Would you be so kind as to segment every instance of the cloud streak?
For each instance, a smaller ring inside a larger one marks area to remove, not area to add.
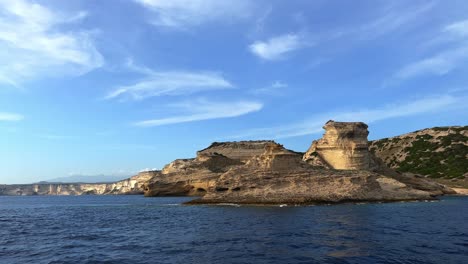
[[[12,122],[16,121],[20,121],[24,119],[24,116],[19,114],[14,113],[0,112],[0,121],[8,121]]]
[[[287,138],[306,135],[319,133],[323,131],[322,126],[330,119],[338,121],[362,121],[368,123],[394,118],[403,117],[429,113],[443,109],[454,107],[466,107],[465,103],[468,97],[457,97],[450,95],[443,95],[441,96],[434,96],[422,98],[413,101],[393,103],[374,109],[366,109],[354,111],[336,112],[321,114],[309,119],[294,123],[286,124],[278,127],[260,128],[250,130],[230,138],[251,138],[255,139],[262,138]]]
[[[144,79],[136,83],[126,86],[122,86],[115,89],[105,96],[105,99],[112,99],[116,98],[136,100],[140,100],[151,97],[162,96],[168,96],[187,95],[206,91],[230,89],[234,87],[232,84],[221,76],[221,74],[214,72],[199,72],[177,71],[157,72],[144,68],[138,68],[137,70],[147,75]]]
[[[246,0],[227,1],[211,0],[173,0],[169,1],[151,0],[133,0],[149,9],[155,16],[151,18],[150,23],[156,26],[174,29],[185,29],[191,27],[199,26],[206,23],[218,21],[225,22],[233,21],[242,19],[249,17],[252,6],[252,1]]]
[[[426,58],[412,63],[405,66],[397,72],[394,76],[397,80],[403,80],[419,76],[428,74],[441,76],[446,74],[457,68],[461,63],[468,59],[468,45],[465,47],[461,47],[451,50],[444,51],[437,54],[431,57]]]
[[[270,85],[266,87],[261,88],[252,90],[249,92],[255,95],[277,95],[281,93],[281,91],[288,87],[288,84],[285,83],[280,81],[275,81]]]
[[[397,82],[425,75],[433,75],[440,76],[448,74],[468,61],[468,20],[463,20],[452,23],[446,26],[440,31],[438,36],[434,39],[434,43],[443,44],[436,53],[416,61],[410,63],[404,66],[395,73],[389,83]]]
[[[249,50],[255,55],[262,59],[271,61],[276,60],[283,59],[287,54],[311,44],[306,42],[303,37],[297,34],[286,34],[284,35],[276,36],[264,41],[256,41],[249,46]]]
[[[237,117],[262,110],[263,105],[262,103],[249,101],[225,102],[212,102],[201,100],[203,101],[191,102],[185,102],[174,106],[183,110],[186,114],[182,115],[178,115],[157,119],[152,119],[135,122],[134,125],[141,127],[148,127],[159,126],[182,123],[192,122],[206,120]]]
[[[103,58],[94,46],[91,33],[84,31],[72,31],[60,32],[59,27],[71,23],[79,23],[87,14],[83,12],[73,15],[60,14],[37,3],[24,0],[1,0],[0,5],[0,50],[0,59],[3,63],[0,67],[0,82],[16,86],[23,80],[40,76],[60,75],[65,74],[80,75],[102,66],[104,62]]]

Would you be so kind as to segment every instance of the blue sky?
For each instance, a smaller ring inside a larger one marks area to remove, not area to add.
[[[134,0],[96,1],[88,0],[0,0],[0,183],[24,183],[71,175],[130,175],[146,168],[158,168],[175,159],[193,157],[196,151],[214,142],[253,139],[273,139],[294,150],[303,151],[322,134],[322,125],[329,119],[344,121],[363,121],[369,123],[370,139],[382,138],[433,126],[466,125],[468,120],[468,2],[463,0],[435,1],[302,1]]]

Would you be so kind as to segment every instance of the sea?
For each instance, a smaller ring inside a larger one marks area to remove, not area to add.
[[[307,206],[241,206],[234,204],[227,204],[204,206],[187,206],[181,204],[191,199],[186,197],[148,198],[136,196],[0,196],[0,263],[373,263],[468,263],[468,197],[443,197],[438,201],[424,202],[374,203]]]

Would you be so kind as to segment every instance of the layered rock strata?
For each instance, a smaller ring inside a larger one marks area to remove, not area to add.
[[[260,155],[263,153],[266,146],[274,142],[270,140],[260,140],[256,141],[250,141],[228,142],[214,142],[208,147],[204,149],[197,152],[197,155],[201,155],[206,154],[210,155],[213,154],[220,154],[231,159],[237,160],[245,162],[255,156]]]
[[[156,174],[145,186],[145,196],[199,196],[203,195],[209,190],[213,188],[215,182],[221,174],[226,172],[232,167],[245,164],[239,160],[231,159],[221,154],[208,152],[199,152],[196,158],[192,159],[182,159],[176,160],[165,166],[162,171]]]
[[[202,198],[189,202],[189,204],[235,203],[244,204],[299,204],[322,203],[354,202],[363,201],[392,201],[433,199],[433,193],[417,189],[398,180],[365,170],[346,171],[340,170],[333,170],[315,167],[303,161],[301,156],[284,148],[280,145],[272,143],[265,150],[263,154],[250,159],[245,165],[232,168],[222,175],[214,182],[214,186]]]
[[[303,157],[304,161],[314,165],[318,162],[321,162],[334,169],[345,170],[368,170],[370,166],[370,160],[368,148],[368,142],[367,138],[368,134],[367,125],[361,122],[337,122],[330,120],[324,125],[325,133],[321,139],[314,141]]]

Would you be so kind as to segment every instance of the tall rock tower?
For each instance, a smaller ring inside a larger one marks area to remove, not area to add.
[[[317,163],[317,160],[321,160],[318,163],[324,163],[332,168],[342,170],[368,170],[370,167],[370,157],[368,149],[368,142],[367,137],[369,133],[367,129],[368,127],[364,122],[337,122],[330,120],[323,127],[326,131],[322,138],[319,140],[314,141],[308,151],[303,155],[303,160],[313,165]]]

